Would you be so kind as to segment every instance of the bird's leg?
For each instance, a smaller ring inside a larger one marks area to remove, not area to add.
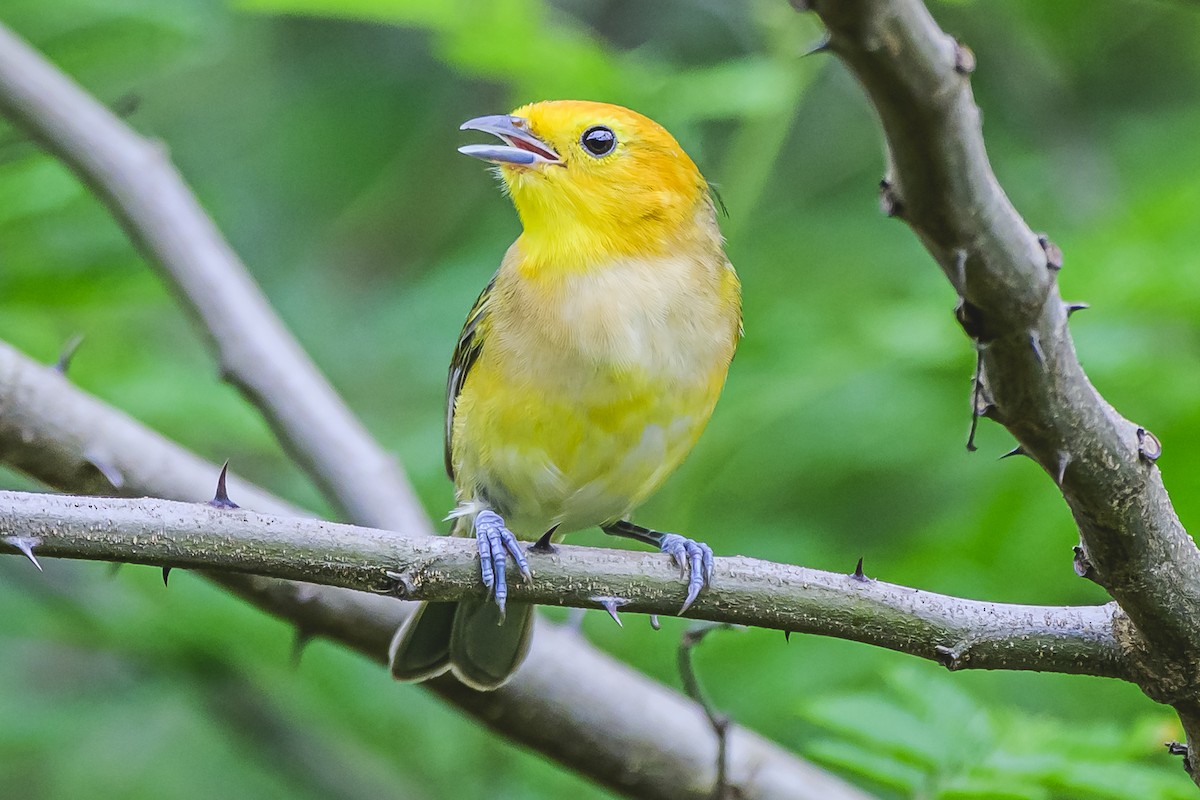
[[[633,539],[653,546],[670,555],[681,571],[681,576],[688,578],[688,593],[679,614],[685,613],[695,600],[703,587],[710,585],[713,573],[714,559],[712,550],[708,545],[678,534],[662,532],[640,526],[625,519],[602,527],[605,533]]]
[[[515,535],[508,530],[501,516],[489,509],[478,512],[474,520],[474,527],[480,559],[481,579],[500,609],[502,619],[506,609],[507,593],[506,571],[507,555],[511,554],[520,570],[523,579],[528,583],[532,578],[525,556]]]

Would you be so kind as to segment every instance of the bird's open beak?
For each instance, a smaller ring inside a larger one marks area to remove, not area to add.
[[[504,145],[468,145],[458,148],[460,153],[495,163],[519,166],[531,166],[539,163],[562,164],[562,160],[554,150],[529,132],[529,122],[524,118],[505,115],[491,115],[472,119],[460,125],[460,130],[477,130],[495,135],[503,141]]]

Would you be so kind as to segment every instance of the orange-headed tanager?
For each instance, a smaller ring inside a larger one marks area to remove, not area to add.
[[[518,667],[528,649],[533,607],[516,603],[506,608],[508,559],[527,581],[531,574],[519,539],[538,539],[548,547],[552,536],[592,526],[654,545],[673,558],[688,578],[685,611],[712,576],[712,550],[702,542],[633,525],[628,517],[682,461],[704,429],[720,393],[741,332],[740,282],[725,254],[710,188],[691,159],[661,125],[626,108],[597,102],[555,101],[530,104],[505,115],[478,117],[460,127],[496,135],[503,144],[464,146],[459,152],[494,163],[524,227],[468,315],[449,369],[445,441],[446,468],[456,487],[455,534],[477,538],[487,599],[424,604],[397,634],[391,649],[392,674],[400,680],[422,680],[450,670],[466,685],[485,691],[501,686]]]

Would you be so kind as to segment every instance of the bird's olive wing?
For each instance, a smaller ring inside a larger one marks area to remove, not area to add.
[[[479,325],[486,315],[488,303],[495,283],[494,277],[480,294],[466,319],[451,360],[447,383],[447,403],[445,419],[444,454],[446,472],[450,478],[454,480],[454,471],[452,457],[452,444],[455,404],[464,384],[468,373],[480,354],[482,347],[482,337],[477,335]]]

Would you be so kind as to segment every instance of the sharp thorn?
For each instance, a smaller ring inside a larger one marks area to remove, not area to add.
[[[624,598],[614,597],[600,596],[589,598],[598,604],[607,611],[610,617],[617,623],[619,627],[623,627],[623,624],[619,617],[617,609],[622,606],[627,605],[630,601]]]
[[[1020,444],[1015,447],[998,458],[1001,460],[1017,456],[1028,456],[1027,451]]]
[[[817,54],[828,52],[831,48],[831,37],[827,34],[800,53],[800,59]]]
[[[784,633],[785,639],[785,643],[790,643],[790,639],[791,631],[786,630],[782,633]]]
[[[65,344],[56,362],[50,368],[62,375],[66,375],[68,371],[73,357],[84,338],[82,334],[76,334],[69,339]]]
[[[1065,476],[1065,472],[1068,466],[1072,462],[1072,457],[1070,453],[1066,451],[1059,451],[1056,465],[1055,482],[1061,489]]]
[[[213,507],[225,509],[237,509],[240,507],[230,500],[227,489],[227,474],[229,463],[227,459],[221,469],[219,474],[215,493],[213,498],[208,504]]]
[[[956,671],[962,666],[961,661],[961,653],[953,648],[942,645],[937,645],[934,650],[934,659],[949,671]]]
[[[552,538],[559,526],[557,523],[548,530],[533,544],[528,547],[526,551],[538,553],[555,553],[556,549],[552,542]]]
[[[975,370],[973,375],[971,405],[972,403],[972,413],[966,448],[969,453],[977,451],[975,440],[978,428],[978,421],[982,414],[981,405],[984,401],[983,376],[983,352],[977,349]]]
[[[169,587],[169,576],[173,568],[169,566],[163,566],[162,569],[162,578],[164,587]]]
[[[955,71],[962,75],[969,75],[976,69],[976,58],[972,50],[967,46],[959,41],[955,40],[955,62],[954,67]]]
[[[1077,576],[1083,578],[1092,579],[1094,568],[1087,556],[1086,552],[1081,544],[1073,547],[1073,569]]]
[[[904,210],[902,201],[895,189],[894,184],[886,177],[879,182],[879,201],[881,212],[885,214],[888,218],[902,216]]]
[[[1141,459],[1151,464],[1155,463],[1162,453],[1162,445],[1155,435],[1141,427],[1138,427],[1136,432],[1138,444],[1138,454]]]
[[[651,626],[653,630],[657,631],[661,629],[661,624],[659,619],[659,615],[655,614],[651,614],[649,617],[649,621]]]
[[[104,453],[93,449],[89,449],[83,453],[84,460],[93,466],[110,485],[113,489],[118,490],[124,486],[125,480],[123,475]]]
[[[863,565],[864,558],[860,557],[857,562],[855,569],[851,576],[855,580],[862,582],[870,582],[871,579],[864,574]]]
[[[1054,272],[1061,270],[1063,263],[1063,254],[1061,249],[1054,243],[1049,238],[1046,234],[1039,234],[1037,238],[1039,244],[1042,248],[1046,257],[1046,268]]]
[[[38,560],[34,554],[33,549],[41,544],[41,540],[35,537],[29,537],[7,536],[2,539],[3,542],[17,549],[40,571],[44,571]]]
[[[1045,367],[1045,357],[1041,342],[1040,335],[1036,330],[1031,330],[1029,334],[1029,342],[1039,366]]]
[[[1075,303],[1069,303],[1065,304],[1066,314],[1069,317],[1076,312],[1090,308],[1089,303],[1080,302]]]

